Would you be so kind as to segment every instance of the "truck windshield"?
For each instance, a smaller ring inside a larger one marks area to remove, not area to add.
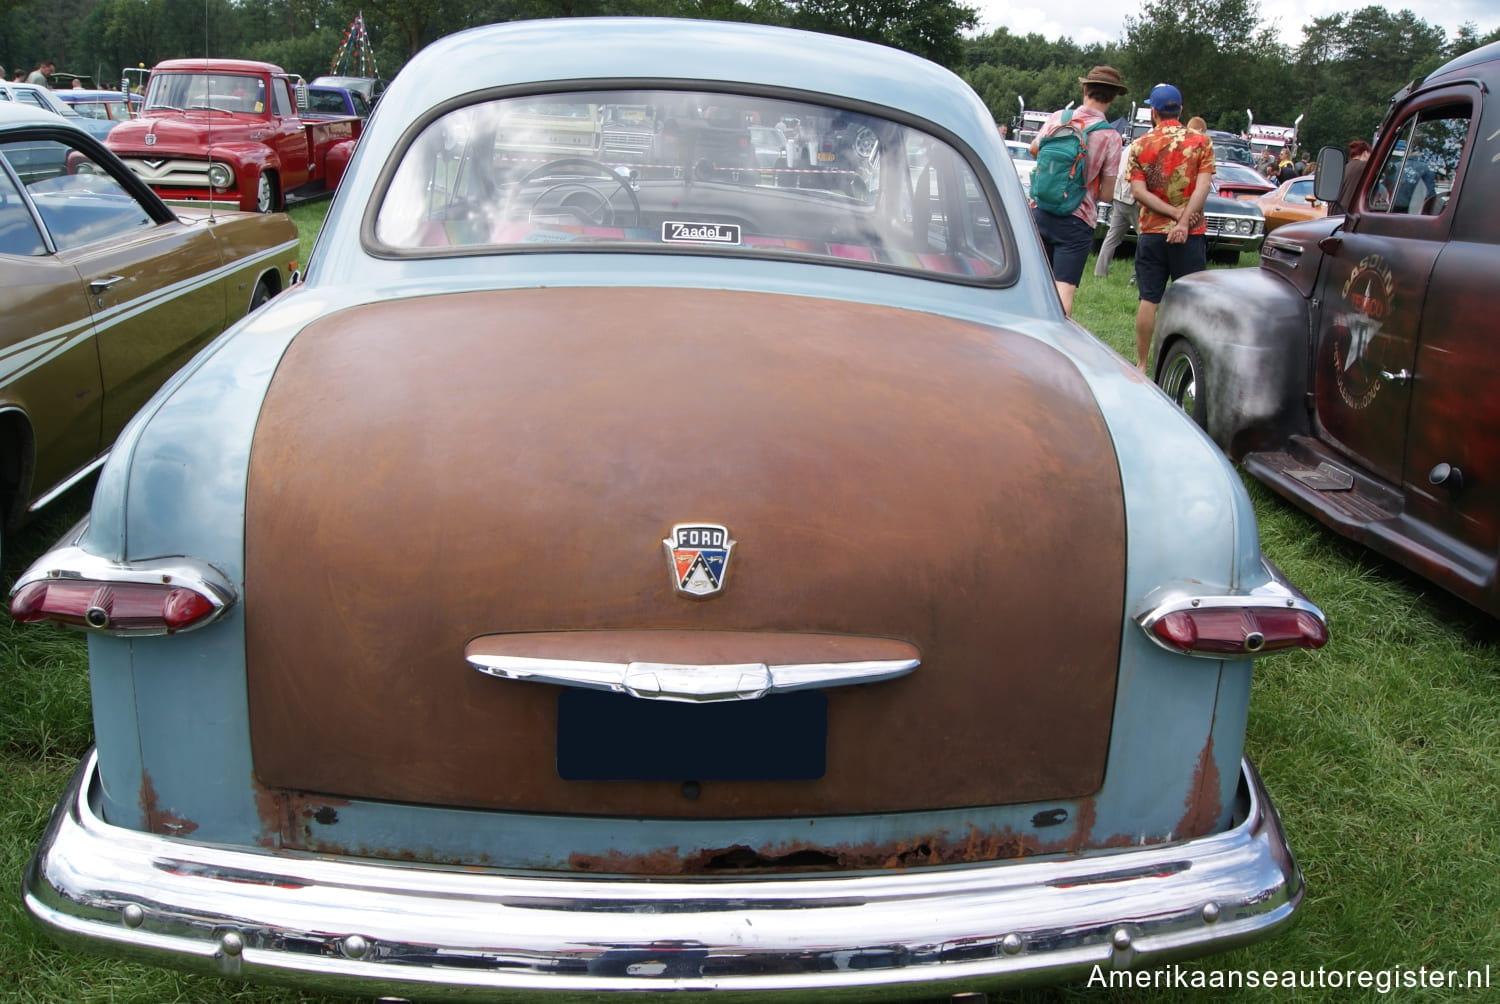
[[[264,112],[266,97],[264,80],[256,76],[238,74],[212,73],[169,72],[152,74],[148,88],[143,110],[213,110],[225,112],[258,114]]]
[[[375,240],[389,250],[413,255],[452,254],[462,249],[517,253],[551,249],[814,258],[849,266],[945,273],[954,278],[987,279],[1004,271],[1010,234],[978,175],[958,150],[925,130],[873,114],[760,95],[713,92],[628,90],[572,93],[492,100],[455,109],[436,119],[405,150],[375,217]]]

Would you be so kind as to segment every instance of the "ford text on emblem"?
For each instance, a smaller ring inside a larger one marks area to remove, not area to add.
[[[147,133],[144,138],[145,145],[150,146],[155,145],[156,141],[156,136],[152,133]]]
[[[735,542],[729,538],[727,528],[721,525],[692,523],[674,525],[668,538],[663,541],[673,573],[674,588],[681,594],[693,597],[710,596],[723,590],[729,557]]]

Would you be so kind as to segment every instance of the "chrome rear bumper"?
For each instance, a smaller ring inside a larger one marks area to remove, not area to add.
[[[24,879],[25,903],[36,920],[59,942],[155,963],[329,991],[433,1000],[530,1000],[540,995],[610,991],[713,991],[716,1001],[746,995],[872,1000],[990,989],[1016,983],[1087,978],[1094,969],[1144,966],[1227,949],[1264,937],[1290,919],[1303,894],[1301,875],[1252,765],[1243,762],[1238,824],[1226,832],[1187,842],[1069,858],[874,873],[693,881],[505,874],[204,844],[113,827],[95,814],[96,763],[92,753],[75,773]]]

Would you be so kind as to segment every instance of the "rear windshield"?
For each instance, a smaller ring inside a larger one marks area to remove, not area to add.
[[[613,90],[505,98],[455,109],[430,123],[403,154],[374,218],[374,239],[386,249],[407,254],[452,254],[457,249],[507,252],[544,249],[650,251],[825,259],[843,264],[983,279],[1003,272],[1009,239],[984,187],[958,150],[923,129],[874,115],[790,100],[712,92]]]

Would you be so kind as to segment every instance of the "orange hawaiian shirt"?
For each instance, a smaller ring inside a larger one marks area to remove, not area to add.
[[[1211,138],[1203,134],[1188,130],[1177,119],[1168,119],[1131,144],[1127,174],[1131,180],[1142,180],[1150,192],[1174,206],[1186,205],[1193,193],[1200,173],[1213,174],[1214,154]],[[1171,217],[1158,213],[1140,204],[1138,231],[1144,234],[1167,233],[1175,223]],[[1190,226],[1190,235],[1205,234],[1205,221],[1201,214]]]

